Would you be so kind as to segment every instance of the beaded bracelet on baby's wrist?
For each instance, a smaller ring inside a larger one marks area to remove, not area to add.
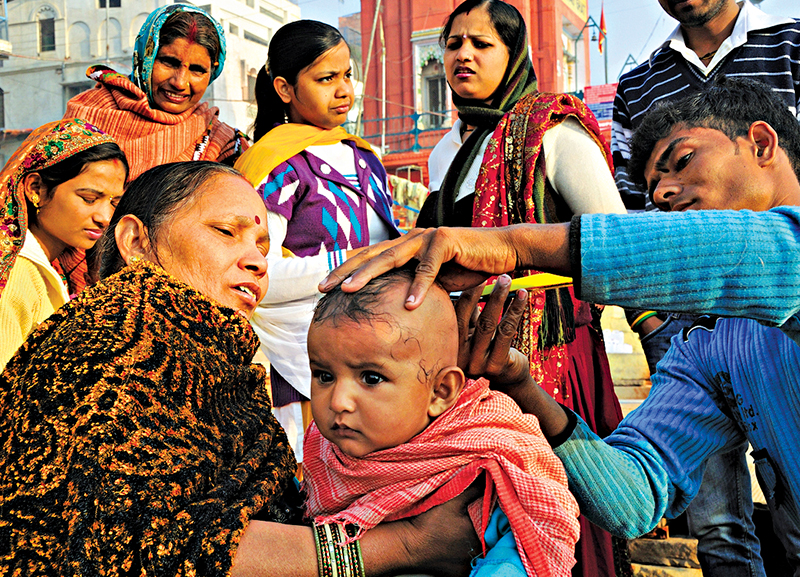
[[[348,543],[345,542],[356,535],[357,529],[354,525],[344,525],[333,523],[328,524],[314,524],[314,534],[319,572],[319,577],[365,577],[365,573],[359,540]]]

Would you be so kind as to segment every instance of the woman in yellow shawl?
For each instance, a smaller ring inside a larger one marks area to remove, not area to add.
[[[0,369],[4,365],[33,329],[67,301],[74,287],[69,287],[62,275],[71,271],[60,268],[57,259],[75,249],[91,250],[107,226],[122,193],[128,170],[125,155],[110,136],[80,118],[44,124],[32,133],[7,163],[0,175],[0,200],[3,210],[0,220]]]

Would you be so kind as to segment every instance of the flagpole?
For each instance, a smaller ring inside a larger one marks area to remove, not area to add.
[[[600,30],[602,46],[602,52],[604,56],[604,78],[605,84],[608,84],[608,49],[606,27],[604,13],[604,1],[601,4],[601,11],[599,28]]]

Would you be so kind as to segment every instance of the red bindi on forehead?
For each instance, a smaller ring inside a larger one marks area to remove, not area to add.
[[[259,225],[261,224],[261,220],[259,216],[256,215],[255,218],[255,222],[258,226]]]

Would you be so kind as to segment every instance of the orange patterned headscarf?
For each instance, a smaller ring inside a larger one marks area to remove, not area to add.
[[[6,286],[10,272],[23,245],[28,226],[27,206],[23,191],[19,185],[26,175],[49,167],[78,153],[103,143],[114,143],[113,138],[86,121],[75,118],[48,123],[34,130],[8,161],[0,174],[0,201],[2,205],[0,216],[0,295]]]

